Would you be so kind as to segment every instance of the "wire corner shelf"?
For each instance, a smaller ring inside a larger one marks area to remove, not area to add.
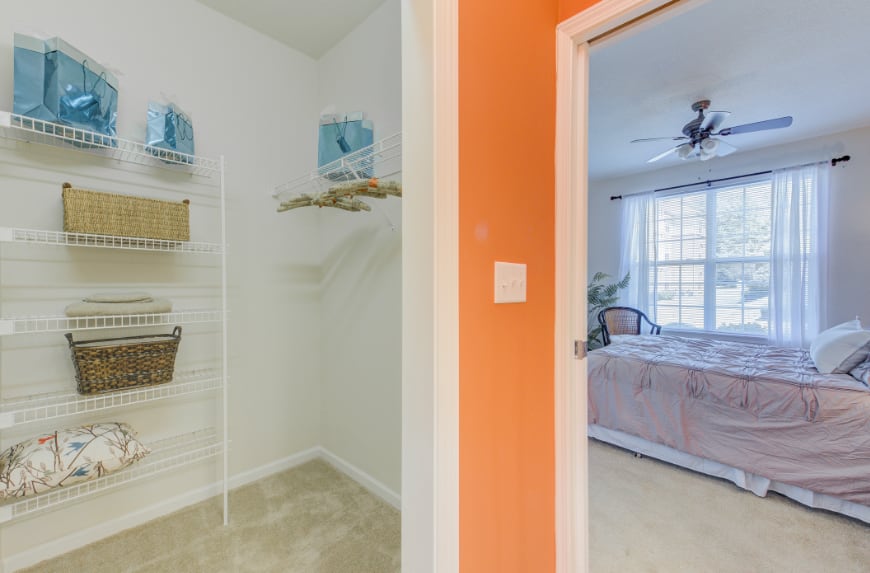
[[[388,177],[401,171],[402,141],[402,134],[399,132],[375,142],[371,145],[360,149],[276,187],[271,196],[281,198],[296,194],[324,192],[337,183],[369,179],[375,177]]]

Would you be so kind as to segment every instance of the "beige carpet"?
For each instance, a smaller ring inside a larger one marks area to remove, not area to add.
[[[590,497],[590,568],[592,573],[673,572],[736,573],[789,572],[832,572],[841,573],[870,571],[870,525],[824,511],[809,509],[775,493],[760,498],[725,481],[705,476],[648,458],[635,458],[631,453],[590,439],[589,448]]]
[[[230,492],[230,526],[222,527],[221,500],[216,498],[118,534],[57,558],[43,562],[24,571],[44,573],[62,572],[89,573],[145,572],[152,573],[222,572],[351,573],[387,573],[400,571],[400,513],[322,460],[316,460]]]

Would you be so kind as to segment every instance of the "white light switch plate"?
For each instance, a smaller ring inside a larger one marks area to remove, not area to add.
[[[495,303],[515,303],[526,302],[526,264],[511,263],[503,262],[495,262],[494,283],[494,299]]]

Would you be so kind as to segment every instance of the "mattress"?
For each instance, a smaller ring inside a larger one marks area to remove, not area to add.
[[[634,336],[589,353],[588,390],[589,423],[616,430],[708,460],[714,461],[777,482],[870,507],[870,388],[846,374],[819,374],[805,350],[668,336]]]

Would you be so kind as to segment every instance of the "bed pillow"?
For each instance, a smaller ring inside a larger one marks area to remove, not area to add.
[[[138,441],[131,427],[123,423],[104,423],[83,426],[42,435],[17,444],[0,453],[0,500],[37,494],[56,487],[67,486],[97,478],[124,468],[148,454],[150,450]]]
[[[870,332],[862,329],[859,321],[856,319],[836,326],[826,330],[819,334],[810,346],[810,355],[818,371],[823,374],[836,373],[847,373],[866,360],[870,354]]]

